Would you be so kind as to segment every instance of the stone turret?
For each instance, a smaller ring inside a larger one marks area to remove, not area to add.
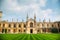
[[[28,13],[26,19],[28,22]]]
[[[43,21],[44,22],[46,22],[45,18]]]
[[[34,14],[34,21],[36,21],[36,14]]]
[[[13,19],[12,17],[12,21],[13,23]]]
[[[2,19],[1,20],[2,17],[2,11],[0,11],[0,22]]]
[[[51,22],[50,18],[49,20],[49,24]]]

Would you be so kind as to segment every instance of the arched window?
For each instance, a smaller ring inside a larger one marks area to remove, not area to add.
[[[43,32],[46,32],[46,28],[43,28]]]
[[[5,24],[3,24],[3,27],[5,27]]]
[[[14,29],[16,26],[16,24],[14,24]]]
[[[39,32],[39,30],[36,31]]]
[[[44,27],[44,24],[41,25]]]
[[[20,27],[21,27],[20,23],[19,26]]]
[[[33,23],[31,21],[30,26],[31,27],[33,27]]]
[[[11,27],[11,24],[9,24],[9,27]]]
[[[20,33],[20,28],[19,31]]]
[[[49,24],[46,25],[49,27]]]
[[[13,30],[14,34],[16,31],[14,28]]]
[[[24,28],[26,28],[26,25],[24,23]]]
[[[54,27],[54,25],[51,26]]]
[[[23,31],[26,32],[26,30]]]
[[[8,33],[9,32],[12,30],[8,29]]]

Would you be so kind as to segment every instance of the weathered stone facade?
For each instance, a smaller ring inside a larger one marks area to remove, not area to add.
[[[0,21],[0,33],[25,33],[30,34],[31,33],[35,34],[40,33],[51,33],[51,28],[55,28],[59,31],[57,32],[60,32],[60,22],[52,22],[48,21],[50,22],[45,22],[45,20],[42,22],[38,22],[36,21],[36,17],[35,15],[33,20],[32,18],[28,19],[28,14],[27,16],[27,21],[25,22],[21,21],[23,22],[15,22],[11,21],[13,22],[4,21]],[[2,13],[1,11],[0,14]],[[1,16],[0,18],[1,20]]]

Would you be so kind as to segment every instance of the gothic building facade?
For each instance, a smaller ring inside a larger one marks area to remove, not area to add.
[[[34,33],[32,34],[43,33],[52,33],[52,29],[55,31],[56,30],[52,28],[54,28],[56,28],[58,33],[60,32],[60,22],[50,22],[50,19],[49,22],[45,22],[45,20],[42,21],[44,22],[37,22],[36,19],[36,15],[34,15],[34,19],[30,18],[31,19],[28,19],[28,15],[27,14],[27,18],[26,22],[21,21],[23,22],[15,22],[11,21],[13,22],[3,21],[1,20],[2,16],[2,11],[0,11],[0,34],[3,33],[3,34],[6,33],[25,33],[29,34]]]

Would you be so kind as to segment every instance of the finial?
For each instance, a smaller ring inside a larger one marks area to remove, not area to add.
[[[43,23],[44,22],[46,21],[44,17]]]
[[[34,12],[34,20],[36,20],[36,14]]]
[[[27,12],[27,16],[26,20],[28,20],[28,14]]]
[[[18,18],[17,21],[18,23]]]
[[[24,22],[23,18],[22,21],[23,22]]]
[[[49,21],[50,22],[51,22],[50,18]]]
[[[41,19],[39,19],[39,22],[41,22]]]
[[[12,21],[13,23],[13,19],[12,17]]]

